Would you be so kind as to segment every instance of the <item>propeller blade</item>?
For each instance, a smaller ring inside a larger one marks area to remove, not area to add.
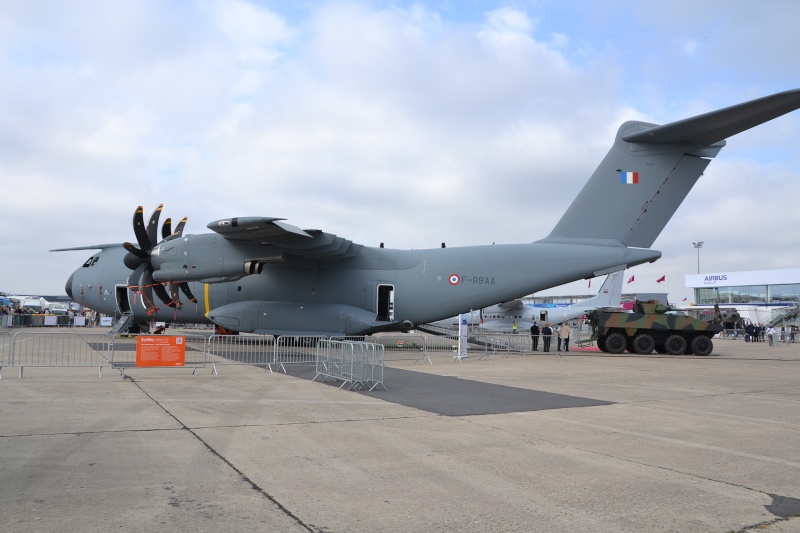
[[[172,300],[168,292],[161,283],[156,283],[153,287],[154,291],[158,297],[163,302],[168,306],[172,308],[176,307],[176,304]]]
[[[185,282],[181,282],[179,286],[181,290],[190,301],[197,304],[197,300],[193,295],[188,285],[189,284]]]
[[[162,226],[161,235],[162,235],[162,239],[166,239],[168,237],[172,234],[171,227],[171,218],[167,218]]]
[[[177,309],[181,309],[182,305],[179,298],[179,292],[177,283],[169,282],[169,294],[172,302]]]
[[[182,232],[186,223],[188,219],[188,217],[184,217],[178,224],[175,229],[173,233],[176,237],[180,237],[182,234]]]
[[[143,270],[140,288],[144,300],[145,306],[149,309],[158,310],[153,300],[153,286],[154,282],[152,276],[152,272],[148,267]]]
[[[134,231],[141,251],[149,251],[152,246],[145,227],[144,225],[143,212],[143,207],[140,205],[134,213],[133,222]]]
[[[137,290],[140,288],[139,284],[142,273],[146,267],[146,264],[142,263],[129,275],[127,282],[127,288]]]
[[[152,245],[145,250],[149,251],[152,246],[157,242],[158,222],[161,212],[163,208],[163,204],[160,204],[154,211],[149,221],[147,229],[147,235],[151,244]]]
[[[143,259],[147,259],[149,256],[149,254],[137,248],[129,242],[123,243],[123,247],[132,254],[139,258]]]

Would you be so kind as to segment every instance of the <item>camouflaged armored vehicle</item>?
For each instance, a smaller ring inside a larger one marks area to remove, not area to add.
[[[654,300],[643,302],[636,302],[633,313],[617,309],[599,309],[589,314],[593,330],[592,338],[596,340],[598,347],[605,352],[619,354],[627,349],[630,353],[649,354],[654,350],[660,353],[674,355],[693,354],[701,356],[708,356],[713,350],[712,337],[723,329],[722,325],[716,324],[682,315],[665,313],[670,309]]]

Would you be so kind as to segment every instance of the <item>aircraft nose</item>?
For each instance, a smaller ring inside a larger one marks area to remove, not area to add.
[[[68,279],[66,283],[65,288],[66,293],[70,298],[70,299],[74,301],[74,299],[72,291],[74,272],[72,273]]]

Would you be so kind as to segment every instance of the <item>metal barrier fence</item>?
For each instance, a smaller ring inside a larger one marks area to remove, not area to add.
[[[432,363],[432,357],[456,357],[458,350],[458,336],[426,336],[410,334],[326,338],[322,337],[287,336],[279,337],[256,335],[216,335],[208,336],[190,333],[163,337],[185,337],[185,360],[181,368],[199,369],[211,365],[216,375],[218,365],[255,365],[272,371],[275,364],[286,373],[286,364],[316,364],[321,341],[348,342],[354,354],[368,345],[371,350],[380,352],[380,365],[372,363],[376,356],[365,356],[353,360],[355,364],[363,364],[371,372],[381,369],[381,375],[366,374],[367,370],[349,369],[357,377],[347,379],[358,384],[370,383],[369,387],[383,382],[382,371],[384,361],[414,360]],[[116,369],[124,376],[125,368],[136,367],[137,339],[142,335],[72,332],[53,332],[45,330],[0,331],[0,379],[4,367],[19,367],[20,378],[25,367],[97,367],[101,377],[104,365]],[[529,335],[511,334],[484,334],[470,335],[468,345],[469,355],[479,358],[489,358],[497,354],[507,357],[513,355],[528,355],[531,351],[531,339]]]
[[[19,377],[22,378],[24,367],[97,367],[99,375],[102,376],[102,368],[109,364],[111,356],[111,347],[112,339],[106,334],[66,334],[24,331],[15,333],[12,338],[10,366],[19,367]]]
[[[2,371],[3,367],[11,366],[12,341],[13,340],[9,332],[4,330],[0,332],[0,379],[2,379]]]
[[[493,334],[483,333],[472,341],[484,347],[484,357],[490,358],[493,354],[499,354],[504,357],[508,357],[514,354],[527,355],[531,352],[532,346],[532,339],[530,335],[510,334]]]
[[[274,363],[286,373],[285,364],[314,364],[316,360],[316,345],[327,338],[319,336],[280,336],[275,346]]]
[[[379,385],[387,389],[383,383],[384,349],[382,345],[373,343],[321,339],[317,342],[315,356],[316,374],[312,381],[322,377],[322,382],[330,378],[342,381],[339,390],[349,384],[348,389],[365,389],[371,391]]]
[[[271,335],[212,335],[207,340],[206,347],[207,363],[211,365],[216,375],[216,365],[253,365],[267,368],[272,372],[272,365],[275,361],[275,337]]]
[[[86,323],[84,317],[77,317],[66,315],[42,314],[17,314],[13,315],[1,315],[4,320],[4,325],[14,328],[21,327],[83,327]],[[76,318],[81,319],[76,321]]]
[[[431,362],[426,352],[426,338],[419,335],[382,335],[374,338],[374,342],[383,346],[386,360],[394,361],[407,360],[414,360],[415,362],[426,361]]]
[[[458,336],[431,336],[425,337],[425,343],[424,348],[425,352],[428,357],[455,356],[458,352]],[[474,347],[470,345],[468,349],[472,349]]]

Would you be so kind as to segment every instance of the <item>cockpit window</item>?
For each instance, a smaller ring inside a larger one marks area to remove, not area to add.
[[[83,267],[88,267],[92,266],[97,263],[99,259],[99,255],[97,256],[93,256],[88,259],[83,265]]]

